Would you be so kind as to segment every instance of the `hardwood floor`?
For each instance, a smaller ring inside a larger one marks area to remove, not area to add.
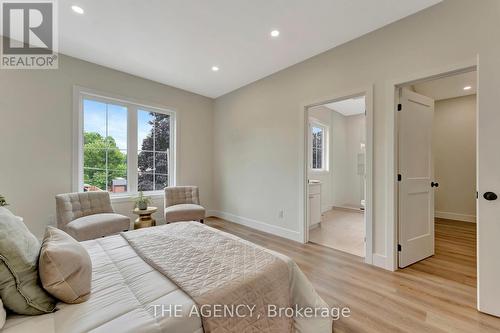
[[[216,218],[208,218],[206,223],[211,226],[231,233],[265,247],[282,253],[294,259],[313,284],[317,291],[330,306],[348,306],[351,310],[352,316],[334,322],[334,332],[500,332],[500,318],[480,313],[476,310],[475,233],[475,224],[437,219],[436,224],[436,255],[402,270],[391,272],[364,264],[361,258],[316,244],[301,244],[261,232]]]

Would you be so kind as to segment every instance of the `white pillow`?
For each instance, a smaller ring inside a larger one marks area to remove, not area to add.
[[[4,307],[3,304],[2,300],[0,298],[0,330],[5,325],[6,319],[6,312]]]

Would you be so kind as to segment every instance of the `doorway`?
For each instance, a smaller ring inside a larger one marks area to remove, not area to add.
[[[398,87],[397,125],[398,241],[398,268],[410,267],[414,270],[424,270],[446,279],[476,287],[476,181],[477,175],[476,166],[477,72],[474,67],[451,75],[416,82]]]
[[[306,151],[304,162],[307,170],[305,191],[306,205],[305,233],[308,241],[364,258],[366,262],[371,263],[371,156],[371,91],[364,92],[333,99],[305,107]]]

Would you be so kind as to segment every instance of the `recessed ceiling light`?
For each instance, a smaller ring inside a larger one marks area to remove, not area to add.
[[[278,30],[275,30],[271,31],[270,35],[273,37],[277,37],[281,34],[280,33]]]
[[[72,10],[76,13],[80,14],[84,14],[84,10],[81,7],[74,5],[70,7],[72,8]]]
[[[465,90],[469,90],[473,88],[470,86],[466,86],[462,89]]]
[[[216,72],[219,71],[219,67],[217,66],[212,66],[211,70],[212,68],[212,71]]]

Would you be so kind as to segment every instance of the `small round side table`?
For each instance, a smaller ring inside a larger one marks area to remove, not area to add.
[[[139,216],[135,221],[134,225],[134,229],[136,229],[154,226],[156,225],[156,221],[153,219],[151,215],[157,211],[157,207],[146,207],[148,208],[144,210],[140,210],[136,207],[133,211],[133,213]]]

